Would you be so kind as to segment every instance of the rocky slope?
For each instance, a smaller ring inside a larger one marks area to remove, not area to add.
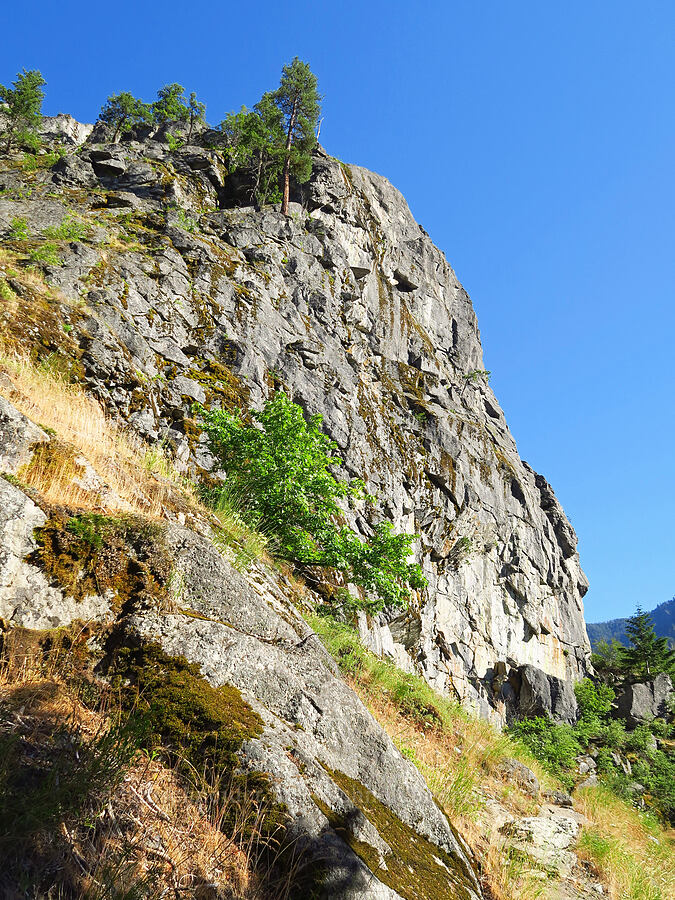
[[[362,477],[381,501],[378,510],[357,516],[356,525],[367,534],[370,516],[387,516],[398,529],[418,532],[422,538],[417,550],[430,584],[409,614],[361,621],[365,640],[403,666],[423,672],[432,685],[500,720],[522,677],[517,668],[527,664],[565,682],[583,675],[590,657],[581,601],[588,584],[579,566],[575,534],[546,480],[521,460],[498,403],[484,377],[479,331],[470,301],[444,257],[413,218],[402,196],[382,177],[318,153],[311,182],[297,194],[291,217],[240,206],[217,151],[193,146],[173,151],[148,137],[110,146],[97,128],[74,153],[72,144],[85,138],[89,130],[59,116],[49,126],[67,135],[71,150],[51,170],[26,173],[6,168],[0,176],[0,229],[23,217],[37,248],[45,230],[63,228],[57,259],[46,260],[47,280],[63,294],[69,349],[88,388],[147,439],[167,441],[184,468],[212,466],[190,412],[194,401],[234,406],[259,405],[275,386],[285,386],[309,413],[321,413],[351,472]],[[25,310],[23,327],[45,346],[65,353],[61,324]],[[69,235],[62,222],[79,224]]]

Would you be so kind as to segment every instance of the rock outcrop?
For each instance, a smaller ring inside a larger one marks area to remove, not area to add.
[[[667,718],[669,714],[669,702],[674,692],[672,681],[666,673],[662,673],[649,681],[627,685],[616,699],[617,714],[620,718],[625,720],[630,729],[646,723],[657,717]]]
[[[350,473],[364,478],[380,505],[355,514],[353,524],[367,535],[375,520],[386,517],[399,529],[421,534],[416,551],[430,584],[405,615],[384,614],[361,623],[363,640],[407,669],[420,671],[433,686],[501,722],[505,714],[504,697],[492,686],[497,666],[534,667],[568,685],[586,673],[590,650],[584,626],[582,599],[587,586],[576,552],[576,537],[548,483],[521,460],[498,403],[485,378],[478,328],[471,302],[444,257],[413,218],[403,197],[386,179],[318,152],[311,182],[296,193],[288,219],[272,209],[228,208],[233,192],[218,151],[193,145],[174,151],[152,139],[93,145],[95,131],[76,153],[64,156],[50,171],[33,174],[30,198],[22,188],[26,173],[4,171],[0,229],[6,230],[17,216],[25,220],[33,243],[69,218],[82,226],[58,245],[59,264],[45,263],[47,278],[59,297],[68,340],[43,312],[32,317],[28,303],[12,324],[46,348],[71,355],[90,390],[148,441],[166,441],[185,470],[213,465],[191,416],[194,401],[235,407],[261,404],[275,387],[285,387],[309,413],[322,413],[326,430],[336,441]],[[71,140],[80,142],[85,132],[66,123]]]

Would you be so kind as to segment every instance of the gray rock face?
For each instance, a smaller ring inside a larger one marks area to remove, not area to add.
[[[67,625],[75,620],[88,621],[107,619],[110,613],[110,605],[104,597],[87,597],[80,601],[64,596],[60,590],[49,583],[40,569],[30,561],[30,557],[38,547],[32,531],[46,522],[46,514],[15,486],[0,478],[0,618],[10,625],[34,629],[47,629]]]
[[[539,782],[534,772],[522,763],[515,759],[507,758],[500,765],[500,771],[505,775],[508,780],[516,783],[524,790],[532,796],[536,798],[539,794],[540,787]]]
[[[338,771],[364,786],[401,821],[456,860],[459,873],[447,872],[447,896],[453,896],[453,884],[467,892],[467,899],[481,894],[464,848],[435,803],[418,770],[402,756],[357,697],[340,678],[333,661],[272,578],[262,569],[243,574],[232,568],[208,540],[177,526],[168,532],[168,546],[175,564],[176,605],[190,614],[163,614],[145,610],[131,617],[126,624],[128,631],[145,641],[158,642],[168,654],[181,655],[198,664],[212,685],[233,684],[265,721],[263,736],[247,742],[243,751],[245,766],[270,773],[279,798],[285,803],[299,833],[309,837],[318,856],[330,860],[330,883],[326,885],[326,896],[345,898],[395,897],[399,895],[381,883],[335,833],[314,798],[354,825],[354,838],[373,846],[385,867],[389,856],[402,850],[392,846],[332,778],[330,771]]]
[[[35,191],[29,201],[0,199],[0,230],[16,215],[26,216],[32,233],[62,219],[67,208],[86,221],[95,206],[96,229],[129,237],[122,252],[99,236],[91,257],[80,252],[84,243],[61,246],[62,264],[48,273],[56,289],[85,303],[71,336],[78,339],[88,386],[107,406],[149,440],[166,439],[185,469],[213,464],[191,421],[191,405],[203,389],[207,404],[260,405],[276,385],[284,386],[309,413],[322,413],[326,431],[336,440],[349,472],[364,478],[369,491],[381,498],[378,507],[354,512],[353,525],[365,534],[383,517],[421,537],[416,550],[430,584],[404,616],[385,614],[361,623],[364,640],[484,715],[503,721],[506,701],[491,689],[496,664],[535,667],[565,683],[585,674],[590,654],[581,605],[587,584],[578,562],[575,534],[546,481],[521,460],[498,403],[484,377],[479,333],[471,302],[444,257],[413,218],[403,197],[382,177],[318,153],[311,181],[296,198],[288,218],[271,209],[220,209],[229,194],[218,152],[191,147],[172,152],[157,141],[130,139],[119,145],[84,147],[44,175],[44,194],[69,189],[62,204]],[[95,183],[104,193],[86,194]]]
[[[625,719],[629,728],[633,728],[650,721],[654,718],[667,716],[669,700],[673,693],[673,686],[670,678],[666,673],[661,673],[652,680],[627,686],[623,693],[617,697],[617,713],[619,717]]]
[[[518,671],[520,678],[519,707],[519,713],[524,716],[532,717],[539,716],[550,717],[557,720],[571,723],[576,720],[577,704],[572,681],[563,681],[540,670],[530,665],[524,665]]]
[[[14,474],[32,458],[32,448],[37,444],[49,441],[49,436],[40,428],[31,422],[24,416],[4,397],[0,393],[0,473]]]
[[[579,831],[578,817],[574,812],[549,806],[542,815],[522,818],[506,826],[504,830],[508,836],[510,845],[526,854],[540,865],[565,877],[570,875],[577,862],[576,856],[570,848],[576,839]]]

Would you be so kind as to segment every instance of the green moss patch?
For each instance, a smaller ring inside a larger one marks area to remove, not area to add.
[[[327,770],[333,780],[374,826],[393,852],[385,860],[386,868],[381,865],[379,852],[370,845],[354,838],[347,819],[315,800],[333,828],[362,860],[379,880],[394,890],[406,900],[429,900],[446,896],[455,900],[468,900],[470,893],[469,887],[474,882],[463,860],[447,852],[420,835],[403,822],[362,784],[339,771]]]
[[[162,601],[166,596],[166,585],[171,569],[171,562],[163,543],[162,527],[131,515],[111,517],[91,513],[70,517],[61,512],[55,512],[35,534],[38,545],[34,560],[64,591],[77,600],[87,596],[111,592],[114,604],[121,610],[131,601]]]
[[[274,798],[267,774],[255,771],[243,772],[237,752],[245,741],[263,734],[263,722],[259,715],[249,706],[235,687],[228,684],[214,688],[202,674],[198,666],[181,657],[167,656],[158,644],[147,644],[136,647],[122,647],[114,652],[109,672],[120,689],[124,705],[141,715],[148,727],[148,741],[151,746],[162,748],[172,761],[189,772],[203,774],[229,796],[227,816],[222,829],[250,838],[280,839],[287,820],[286,808]]]

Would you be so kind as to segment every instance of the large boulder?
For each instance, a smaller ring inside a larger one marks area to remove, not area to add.
[[[572,723],[576,720],[577,712],[577,704],[572,682],[568,680],[564,681],[551,675],[532,665],[519,666],[517,675],[520,682],[520,689],[518,695],[518,712],[520,716],[535,717],[539,716],[551,718],[557,721]]]
[[[673,685],[669,676],[665,673],[661,673],[652,680],[645,682],[628,685],[623,692],[617,697],[617,716],[626,720],[628,727],[633,728],[650,721],[654,718],[667,716],[669,711],[669,700],[673,693]]]

